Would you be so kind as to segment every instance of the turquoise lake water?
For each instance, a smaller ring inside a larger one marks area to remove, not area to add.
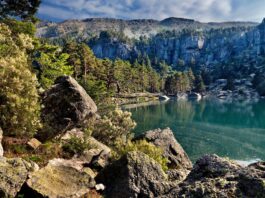
[[[248,161],[257,160],[265,160],[265,99],[255,103],[236,102],[230,103],[226,103],[219,100],[203,100],[199,101],[171,100],[167,102],[157,102],[151,105],[137,107],[125,108],[132,113],[133,119],[137,122],[137,126],[135,130],[135,135],[139,134],[152,129],[170,127],[174,132],[175,136],[190,157],[193,162],[203,155],[213,153],[223,157],[228,157],[234,160]]]

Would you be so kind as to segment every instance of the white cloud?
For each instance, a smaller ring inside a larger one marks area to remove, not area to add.
[[[44,15],[48,13],[54,17],[60,19],[78,18],[97,17],[130,18],[128,19],[143,18],[151,18],[160,20],[169,17],[180,17],[191,18],[202,21],[219,21],[239,19],[248,17],[241,11],[246,9],[250,1],[246,0],[163,0],[91,0],[77,0],[73,1],[67,0],[43,0],[43,4],[40,9],[40,14]],[[256,15],[254,11],[251,18],[260,17],[261,13],[265,6],[261,6],[264,7]],[[260,3],[265,0],[252,0],[252,2],[256,1]],[[235,7],[235,3],[240,6]],[[241,9],[243,5],[245,8]]]

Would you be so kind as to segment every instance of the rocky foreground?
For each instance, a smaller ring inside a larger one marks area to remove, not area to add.
[[[136,151],[129,152],[116,161],[111,158],[112,152],[110,148],[92,137],[84,138],[84,133],[80,127],[90,119],[96,119],[97,106],[74,79],[65,76],[58,79],[53,87],[44,94],[44,101],[45,107],[43,111],[50,116],[48,121],[56,124],[57,128],[50,133],[46,138],[56,138],[63,142],[72,137],[82,139],[90,145],[82,154],[74,156],[70,159],[57,158],[51,160],[44,166],[40,168],[36,163],[19,158],[9,158],[3,157],[3,150],[0,145],[0,197],[41,197],[58,198],[67,197],[71,198],[82,197],[111,197],[115,198],[122,197],[190,197],[256,197],[260,198],[265,197],[265,162],[260,162],[244,167],[228,159],[221,158],[215,155],[206,155],[202,157],[193,165],[185,152],[175,138],[172,131],[168,128],[163,130],[159,129],[147,132],[132,141],[144,139],[163,150],[163,154],[168,160],[168,170],[164,171],[159,163],[142,152]],[[33,138],[28,144],[35,149],[42,143]],[[3,132],[0,130],[2,138]]]

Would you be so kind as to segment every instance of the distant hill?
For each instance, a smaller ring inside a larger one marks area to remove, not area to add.
[[[160,21],[149,19],[131,20],[127,20],[104,18],[93,18],[82,20],[70,20],[59,23],[43,22],[38,25],[37,36],[50,39],[53,42],[58,44],[67,39],[86,42],[91,48],[98,58],[122,59],[131,61],[132,62],[136,60],[143,61],[149,59],[155,68],[162,62],[166,63],[176,70],[184,70],[190,67],[200,70],[203,68],[213,73],[224,74],[234,71],[236,75],[246,76],[260,71],[260,67],[265,69],[265,20],[260,24],[252,22],[226,22],[218,23],[214,22],[204,23],[190,19],[176,18],[172,17]]]
[[[259,24],[252,22],[233,22],[213,23],[215,22],[207,23],[203,23],[190,19],[178,18],[172,17],[160,21],[149,19],[127,20],[107,18],[90,18],[82,20],[69,20],[59,23],[47,22],[43,22],[38,25],[38,30],[37,35],[40,37],[50,38],[67,37],[79,37],[85,39],[95,35],[99,35],[103,31],[111,31],[123,33],[130,38],[138,38],[143,35],[147,36],[154,35],[160,32],[165,31],[180,31],[184,29],[190,29],[194,30],[199,29],[207,30],[212,29],[238,27],[253,27]]]

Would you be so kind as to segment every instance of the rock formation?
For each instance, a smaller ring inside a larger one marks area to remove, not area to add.
[[[19,192],[22,186],[26,180],[30,171],[38,170],[38,166],[34,163],[30,163],[20,158],[12,158],[8,159],[3,157],[0,157],[0,197],[15,197],[18,192]]]
[[[110,19],[89,19],[80,21],[76,20],[72,20],[57,24],[41,24],[38,29],[38,36],[51,39],[56,38],[60,38],[71,37],[75,39],[79,38],[89,40],[88,44],[93,50],[96,56],[100,58],[109,58],[113,59],[118,58],[130,60],[136,58],[140,55],[148,55],[152,60],[165,61],[168,65],[178,66],[181,59],[185,65],[197,64],[195,65],[205,65],[209,68],[215,65],[228,61],[232,58],[239,57],[243,59],[245,52],[251,57],[256,57],[265,53],[265,45],[264,22],[259,25],[257,23],[241,22],[211,23],[202,23],[189,19],[169,18],[162,21],[148,20],[133,20],[129,21]],[[112,31],[118,34],[113,35],[105,33],[103,31]],[[98,36],[91,39],[88,31]],[[124,37],[120,38],[119,34],[124,34]],[[134,38],[138,42],[133,42]]]
[[[66,131],[76,127],[84,127],[88,124],[89,120],[93,117],[97,110],[97,106],[94,102],[82,87],[78,84],[76,80],[71,77],[67,76],[63,76],[56,79],[55,84],[48,90],[44,94],[43,99],[43,103],[44,107],[42,110],[42,117],[45,123],[44,130],[45,130],[44,134],[39,134],[41,140],[45,139],[52,138]]]
[[[167,193],[171,188],[178,188],[174,183],[167,182],[166,175],[159,164],[149,157],[143,153],[139,152],[130,152],[119,160],[115,162],[102,171],[96,178],[97,182],[103,183],[106,187],[104,194],[108,197],[112,198],[121,197],[158,197],[162,195]]]
[[[144,139],[152,143],[156,146],[162,149],[164,153],[164,157],[166,157],[169,161],[168,165],[172,170],[167,173],[169,174],[171,179],[179,180],[186,177],[192,167],[192,163],[186,153],[181,146],[177,141],[174,136],[173,132],[168,128],[163,130],[160,129],[148,131],[142,135],[141,135],[135,139]]]
[[[29,178],[26,183],[26,187],[24,187],[23,192],[26,197],[44,197],[55,198],[59,197],[72,198],[76,198],[84,196],[87,193],[95,186],[95,182],[92,176],[85,172],[79,171],[81,170],[76,169],[76,165],[70,163],[66,163],[66,161],[55,160],[50,162],[47,166],[43,168],[38,171],[34,172],[29,175]]]

